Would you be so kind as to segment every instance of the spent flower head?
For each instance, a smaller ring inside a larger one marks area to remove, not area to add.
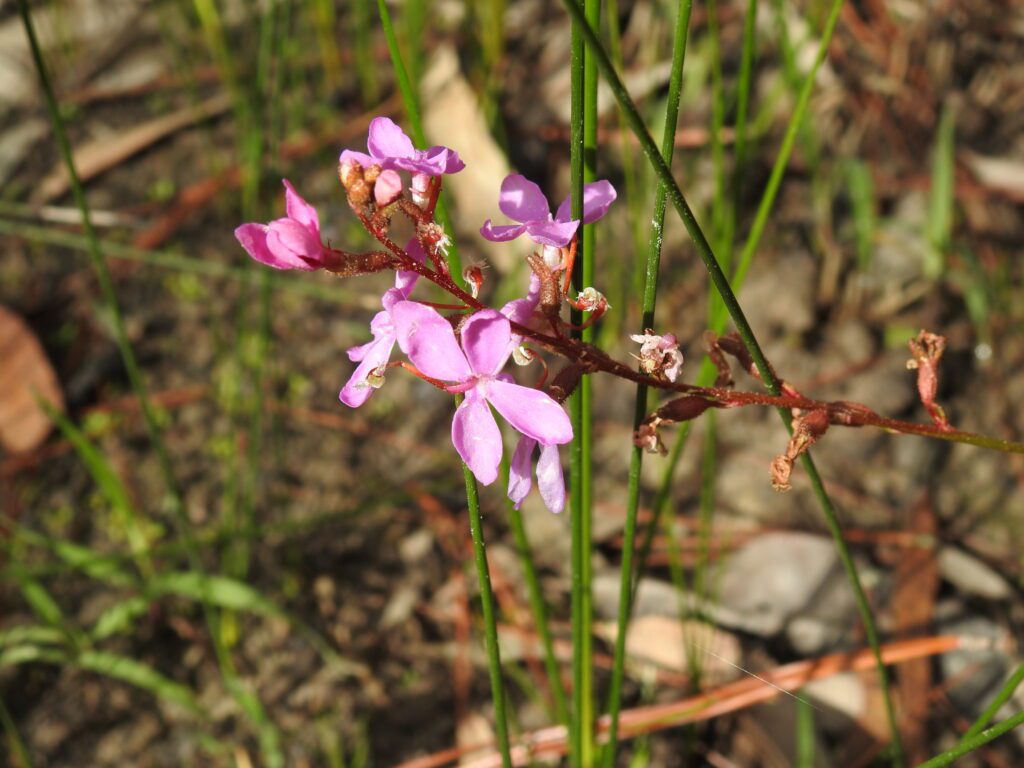
[[[629,337],[634,341],[641,344],[640,354],[638,358],[640,370],[647,375],[657,375],[662,376],[671,382],[675,382],[681,372],[684,360],[675,336],[672,334],[656,335],[648,328],[642,335],[634,334]]]

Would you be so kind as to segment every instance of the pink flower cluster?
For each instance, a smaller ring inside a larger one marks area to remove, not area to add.
[[[557,447],[573,440],[573,430],[563,407],[542,390],[517,384],[503,369],[513,355],[519,363],[533,358],[522,351],[523,338],[512,325],[527,326],[534,318],[540,299],[540,281],[533,274],[528,295],[497,310],[487,308],[447,318],[432,306],[410,299],[419,276],[412,268],[429,275],[428,259],[440,270],[436,252],[448,239],[433,222],[420,228],[404,248],[406,270],[397,269],[394,286],[381,296],[382,310],[370,321],[371,342],[347,350],[356,368],[338,396],[349,407],[360,407],[384,381],[387,369],[398,364],[445,391],[462,397],[452,421],[451,438],[457,452],[479,482],[487,486],[497,479],[503,451],[502,435],[491,408],[521,435],[511,460],[508,496],[518,508],[532,488],[531,466],[534,453],[540,450],[536,473],[541,499],[554,513],[564,509],[566,491]],[[346,176],[373,186],[360,200],[372,201],[378,210],[405,204],[431,210],[441,176],[461,171],[465,166],[455,151],[441,145],[420,151],[393,121],[379,116],[370,124],[366,153],[346,149],[339,158],[342,178],[353,201]],[[236,229],[236,237],[252,258],[275,269],[326,269],[346,255],[324,244],[316,211],[285,180],[287,216],[267,224],[247,222]],[[570,217],[570,201],[566,199],[552,216],[548,202],[538,185],[515,173],[503,181],[497,207],[516,224],[494,226],[489,219],[479,231],[487,239],[502,243],[526,234],[546,251],[544,259],[551,271],[567,267],[568,249],[581,222]],[[593,222],[603,216],[617,195],[610,182],[602,181],[585,186],[582,222]],[[396,343],[410,363],[390,363]],[[411,173],[408,201],[400,172]]]

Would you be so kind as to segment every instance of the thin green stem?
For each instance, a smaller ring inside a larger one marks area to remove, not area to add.
[[[995,716],[998,711],[1013,695],[1024,679],[1024,664],[1022,664],[1016,670],[990,704],[965,733],[961,739],[961,743],[980,734],[988,724]]]
[[[421,119],[418,97],[412,86],[407,69],[404,64],[393,24],[385,0],[377,0],[377,5],[396,79],[412,132],[412,138],[419,147],[426,148],[427,142]],[[462,261],[457,247],[453,239],[448,249],[447,262],[453,280],[460,285],[464,285],[462,278]],[[445,231],[450,235],[454,232],[442,195],[438,200],[435,212]]]
[[[630,458],[620,581],[617,630],[608,702],[609,722],[608,741],[603,754],[605,768],[613,767],[616,756],[627,630],[632,608],[633,592],[631,587],[636,526],[639,507],[640,481],[643,457],[643,450],[634,446]],[[672,66],[667,97],[661,154],[670,165],[673,156],[683,78],[683,71],[692,0],[681,0],[678,7],[673,43]],[[642,305],[641,333],[647,328],[653,328],[655,314],[667,195],[665,183],[659,183],[656,190],[651,230],[647,253]],[[646,385],[639,384],[636,391],[634,413],[634,430],[638,427],[647,414],[648,392]]]
[[[971,738],[962,740],[957,746],[917,766],[917,768],[940,768],[951,764],[960,757],[985,745],[997,738],[1024,724],[1024,710],[992,727],[982,731]]]
[[[463,465],[463,470],[475,564],[477,572],[484,625],[485,642],[494,710],[496,732],[503,768],[512,768],[512,763],[505,705],[505,696],[503,683],[495,612],[482,526],[476,480],[468,466]]]
[[[767,389],[775,396],[780,392],[780,386],[713,251],[684,196],[646,128],[636,107],[621,81],[595,33],[574,0],[562,1],[584,38],[589,56],[594,56],[615,97],[619,102],[650,163],[667,187],[668,195],[697,249],[714,285],[718,291],[745,347],[753,360]],[[873,616],[854,566],[851,554],[842,537],[835,510],[810,455],[804,454],[802,464],[811,482],[854,593],[865,631],[875,657],[883,692],[892,739],[893,764],[898,766],[904,763],[903,751],[885,665],[882,658]],[[826,31],[826,39],[834,28],[842,0],[834,0]],[[784,423],[791,428],[788,414],[780,409]],[[824,44],[818,54],[823,57],[828,49]]]
[[[570,445],[571,581],[571,612],[573,659],[572,664],[573,696],[572,721],[570,732],[570,761],[573,768],[590,768],[590,755],[592,748],[593,717],[591,691],[592,668],[585,656],[585,650],[590,642],[589,634],[590,620],[588,613],[590,585],[588,576],[590,559],[589,524],[583,502],[583,396],[580,388],[569,399],[569,412],[575,438]],[[580,32],[581,22],[575,22],[571,28],[570,190],[572,218],[582,218],[582,195],[584,172],[584,46]],[[583,258],[578,258],[573,270],[572,283],[576,291],[582,290]],[[582,312],[572,308],[570,315],[573,326],[582,323]],[[576,8],[577,0],[567,0]],[[580,10],[582,24],[587,22]]]

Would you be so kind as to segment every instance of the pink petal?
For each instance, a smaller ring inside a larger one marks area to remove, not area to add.
[[[490,309],[477,312],[468,319],[462,327],[461,336],[463,349],[467,360],[475,373],[482,376],[490,376],[499,372],[511,353],[511,330],[508,318],[495,310]]]
[[[456,339],[450,324],[433,308],[412,301],[403,301],[394,304],[391,310],[392,319],[395,324],[399,346],[421,372],[433,378],[445,381],[463,382],[471,378],[473,373]]]
[[[268,228],[265,224],[253,223],[247,223],[235,228],[235,237],[252,258],[264,264],[280,269],[287,269],[295,266],[290,262],[282,262],[270,251],[267,245],[267,234]]]
[[[546,245],[562,247],[570,242],[579,225],[578,221],[573,220],[567,222],[557,221],[537,222],[527,224],[527,231],[529,235],[535,242]]]
[[[339,165],[351,160],[357,163],[364,168],[374,165],[376,161],[369,155],[361,152],[349,150],[343,150],[339,158]]]
[[[481,484],[489,485],[497,478],[502,452],[502,444],[500,431],[486,402],[476,389],[470,389],[454,415],[452,427],[452,441],[460,456]]]
[[[368,345],[364,345],[364,350],[362,360],[348,381],[339,393],[339,401],[353,408],[362,406],[375,390],[366,381],[368,376],[376,369],[389,361],[395,341],[394,336],[383,336]]]
[[[557,445],[542,445],[537,466],[537,478],[539,492],[547,508],[554,513],[559,513],[564,509],[566,492],[559,452]]]
[[[509,225],[492,225],[491,221],[489,218],[480,229],[481,235],[486,239],[493,242],[506,242],[514,239],[518,237],[526,231],[526,225],[521,224]]]
[[[528,324],[539,302],[540,280],[532,271],[529,280],[529,288],[528,293],[525,297],[507,302],[500,311],[512,322],[522,325]]]
[[[267,239],[267,246],[274,255],[283,262],[291,261],[294,268],[312,270],[318,268],[323,252],[322,242],[306,227],[290,219],[279,219],[268,224]]]
[[[412,141],[402,130],[399,126],[387,117],[377,117],[370,123],[367,143],[370,154],[376,161],[386,158],[397,158],[412,157],[415,151]]]
[[[507,496],[513,503],[515,509],[519,509],[523,500],[527,497],[532,487],[532,471],[531,464],[533,451],[537,444],[535,440],[524,436],[520,438],[511,460]]]
[[[589,224],[603,217],[612,203],[616,200],[617,194],[611,183],[606,180],[601,180],[584,186],[583,195],[583,223]],[[571,197],[567,197],[558,208],[554,219],[560,221],[571,221]]]
[[[573,434],[569,418],[561,406],[542,391],[495,379],[488,383],[486,397],[500,414],[519,432],[544,444],[563,444],[571,441]]]
[[[315,232],[318,239],[320,229],[317,212],[314,207],[307,203],[295,190],[291,183],[285,179],[281,179],[286,189],[286,211],[288,218],[296,221],[308,227]]]
[[[499,209],[508,217],[518,222],[545,221],[550,220],[550,209],[547,199],[538,185],[519,174],[510,174],[502,182],[499,200]]]

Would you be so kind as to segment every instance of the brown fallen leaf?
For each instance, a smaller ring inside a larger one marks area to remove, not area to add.
[[[73,155],[76,170],[83,183],[109,170],[127,159],[180,130],[207,119],[221,115],[231,107],[231,100],[227,94],[219,94],[203,102],[154,119],[131,128],[116,137],[89,142],[75,149]],[[32,197],[34,204],[49,202],[68,192],[70,182],[66,167],[61,162],[38,186]]]
[[[33,450],[41,444],[52,426],[50,419],[38,404],[37,397],[47,401],[63,412],[64,401],[57,377],[40,343],[26,323],[18,315],[0,305],[0,444],[10,452],[19,453]]]

